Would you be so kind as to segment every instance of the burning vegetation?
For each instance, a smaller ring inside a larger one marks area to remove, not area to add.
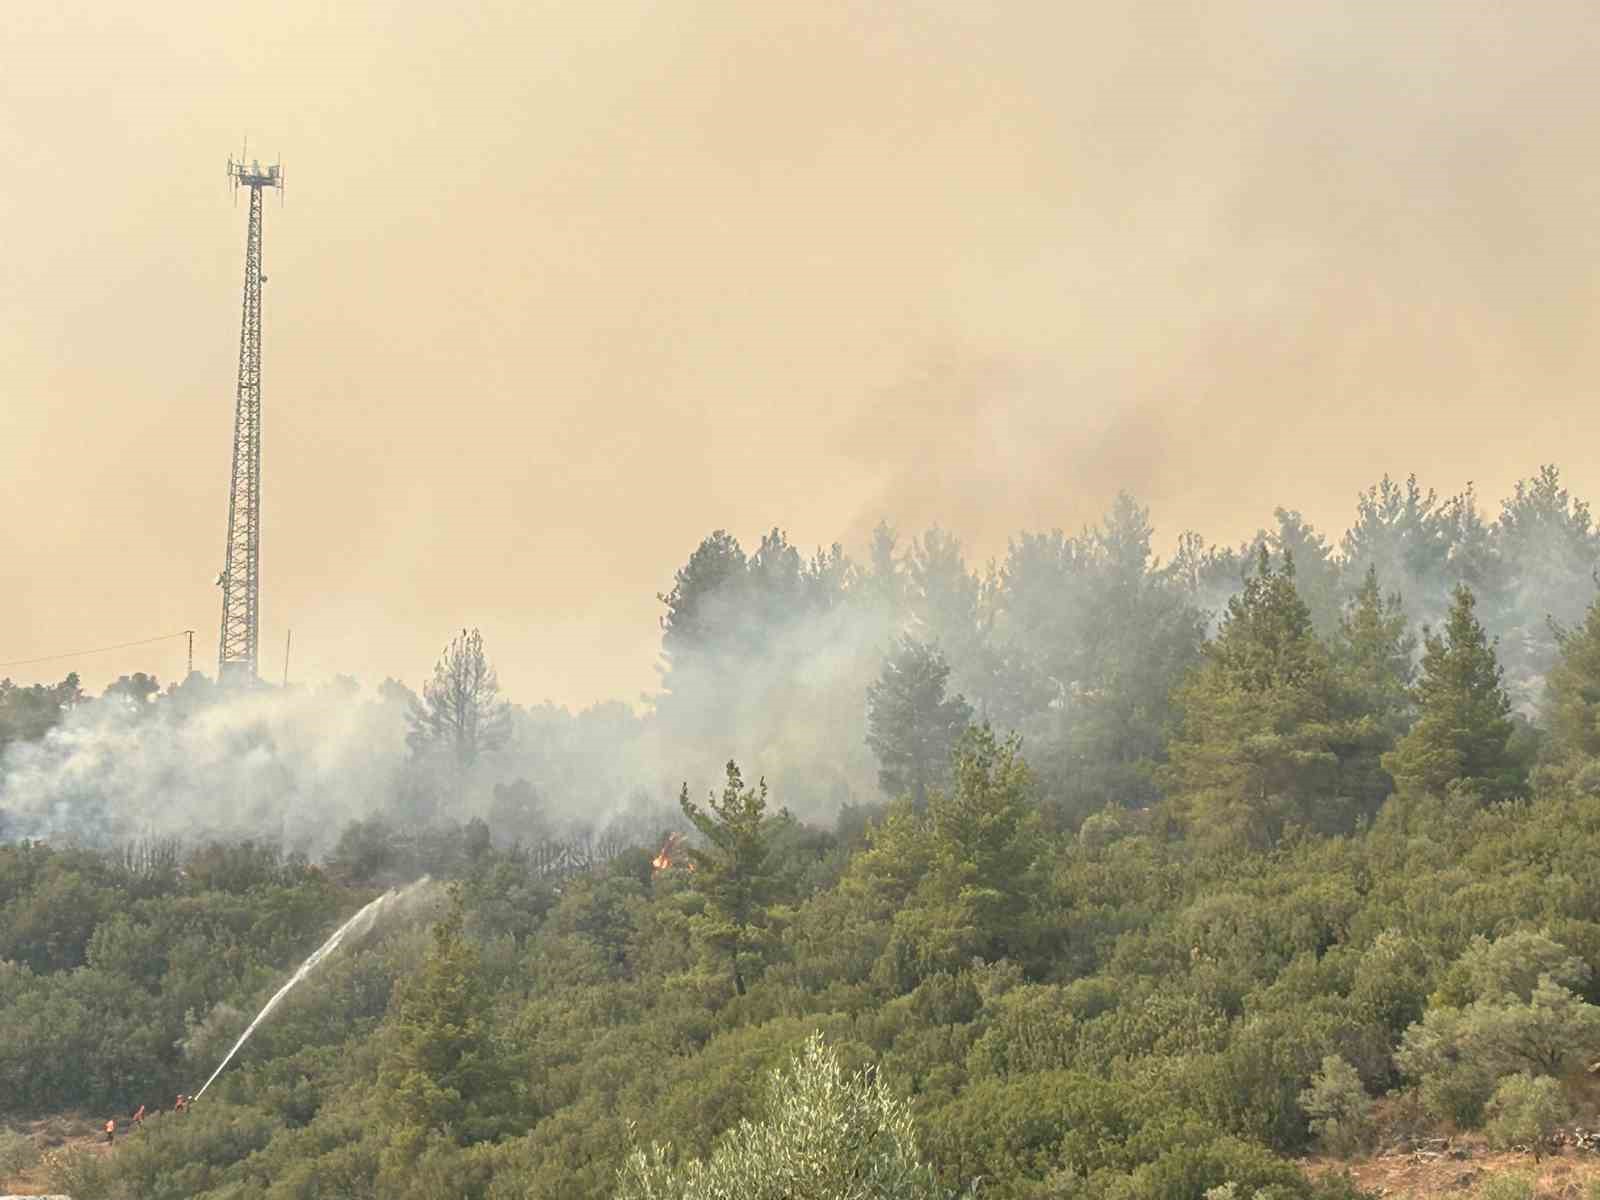
[[[672,831],[667,834],[658,853],[652,860],[652,866],[655,872],[662,872],[678,868],[693,872],[695,867],[688,855],[685,837],[680,831]]]

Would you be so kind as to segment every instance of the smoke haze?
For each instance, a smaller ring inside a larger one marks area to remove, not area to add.
[[[266,836],[314,853],[326,850],[344,822],[386,810],[400,784],[405,742],[404,708],[333,693],[263,691],[230,697],[225,703],[170,701],[146,706],[111,698],[77,708],[43,740],[12,745],[0,757],[5,825],[0,836],[72,836],[94,845],[152,834],[190,838]]]
[[[1598,39],[1591,5],[1428,0],[1407,5],[1279,4],[784,4],[278,4],[269,8],[23,1],[9,6],[0,58],[0,219],[11,234],[0,284],[1,476],[13,501],[0,516],[0,658],[23,658],[195,626],[200,667],[213,667],[244,226],[224,187],[222,160],[247,132],[252,154],[285,159],[287,203],[266,213],[264,674],[274,677],[286,627],[295,628],[294,677],[422,678],[453,628],[481,625],[509,695],[581,705],[652,688],[660,589],[706,531],[724,525],[749,542],[776,521],[805,546],[841,537],[857,553],[880,516],[909,531],[944,523],[983,561],[1018,528],[1079,527],[1125,485],[1151,505],[1165,544],[1186,525],[1237,542],[1287,503],[1327,530],[1348,524],[1355,494],[1386,471],[1489,496],[1600,431],[1593,404]],[[9,671],[24,680],[80,669],[91,688],[134,668],[180,677],[182,640],[162,649]],[[1565,464],[1579,495],[1597,491],[1592,463]]]

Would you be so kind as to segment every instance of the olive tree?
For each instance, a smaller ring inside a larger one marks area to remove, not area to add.
[[[919,1155],[909,1105],[895,1097],[880,1077],[865,1071],[847,1077],[835,1052],[814,1033],[788,1066],[772,1073],[761,1121],[743,1120],[720,1139],[708,1158],[674,1165],[670,1145],[634,1150],[619,1172],[615,1200],[794,1200],[933,1200],[946,1194]]]

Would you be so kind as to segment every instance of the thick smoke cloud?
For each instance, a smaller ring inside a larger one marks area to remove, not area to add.
[[[67,836],[95,845],[152,835],[180,835],[186,838],[256,836],[310,851],[325,850],[344,822],[387,809],[399,782],[405,747],[403,710],[389,703],[356,700],[342,689],[285,692],[266,689],[226,697],[185,695],[194,685],[175,696],[146,704],[114,696],[77,707],[41,741],[12,744],[0,759],[0,834],[10,837]]]
[[[1600,26],[1589,3],[1464,0],[1067,4],[1046,1],[667,5],[628,0],[542,5],[282,1],[269,19],[213,3],[9,3],[0,60],[0,147],[13,171],[0,203],[10,238],[0,309],[6,412],[0,471],[15,502],[0,517],[0,655],[19,658],[214,623],[237,340],[242,215],[223,192],[222,159],[248,130],[253,151],[284,155],[290,191],[267,222],[263,645],[276,651],[294,627],[296,676],[420,674],[447,629],[481,625],[513,695],[580,706],[652,687],[654,594],[696,538],[724,523],[748,539],[776,518],[801,539],[860,544],[880,516],[908,531],[945,522],[985,561],[1019,528],[1079,528],[1126,486],[1154,508],[1164,547],[1186,526],[1233,545],[1284,503],[1330,531],[1347,521],[1351,496],[1386,471],[1497,497],[1534,464],[1600,437],[1594,272],[1600,168]],[[165,661],[96,659],[83,668],[92,687],[133,669],[180,669],[180,647]],[[1600,483],[1588,463],[1570,463],[1582,492]]]

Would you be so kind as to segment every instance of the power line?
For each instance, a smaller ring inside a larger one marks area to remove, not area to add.
[[[191,631],[184,630],[164,635],[98,648],[44,656],[29,659],[0,662],[0,669],[86,656],[155,643],[188,635]]]

